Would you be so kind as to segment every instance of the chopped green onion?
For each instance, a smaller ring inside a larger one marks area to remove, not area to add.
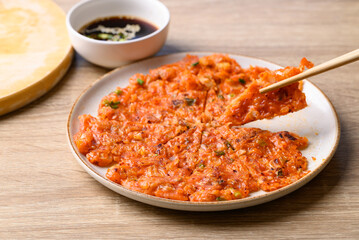
[[[144,81],[138,78],[137,81],[137,82],[139,85],[143,85],[144,83]]]
[[[238,191],[235,191],[234,194],[235,197],[238,198],[242,198],[242,194]]]
[[[202,169],[206,166],[202,163],[200,163],[199,165],[198,163],[198,168]]]
[[[235,197],[236,198],[242,198],[242,195],[240,191],[233,188],[229,188],[229,189],[231,192]]]
[[[192,64],[193,67],[199,64],[199,62],[196,62]]]
[[[217,197],[216,199],[217,201],[221,201],[226,200],[220,197]]]
[[[121,38],[121,40],[126,40],[126,36],[121,32],[118,34],[119,38]]]
[[[218,96],[219,99],[224,99],[224,96],[220,94]]]
[[[112,101],[104,100],[103,104],[107,107],[111,107],[112,109],[116,109],[120,106],[117,106],[121,103],[119,101],[117,102]]]
[[[216,154],[216,156],[220,156],[225,155],[225,152],[223,151],[214,151]]]
[[[232,150],[236,150],[235,149],[228,140],[227,142],[226,140],[225,145],[228,147],[226,148],[231,148]]]
[[[118,89],[114,91],[115,94],[120,95],[123,91],[120,89]]]
[[[105,40],[110,39],[114,36],[111,34],[104,33],[100,33],[96,36],[98,36],[98,38]]]
[[[246,82],[244,79],[240,78],[239,81],[240,83],[245,84]]]
[[[184,98],[184,100],[185,100],[187,105],[190,106],[192,106],[196,101],[196,99],[188,98]]]
[[[233,94],[228,95],[232,98],[236,95]]]

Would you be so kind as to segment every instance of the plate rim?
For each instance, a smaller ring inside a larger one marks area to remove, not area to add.
[[[136,62],[127,64],[112,70],[98,78],[98,79],[91,83],[82,91],[73,104],[69,113],[67,124],[67,139],[71,150],[76,159],[85,170],[92,177],[97,181],[106,187],[119,194],[134,200],[159,207],[173,209],[189,211],[218,211],[243,208],[256,205],[277,199],[298,189],[310,181],[321,172],[330,161],[334,155],[338,147],[341,135],[341,127],[338,115],[331,101],[319,87],[306,79],[304,81],[310,84],[324,96],[335,116],[336,130],[336,140],[332,149],[328,157],[322,160],[318,167],[297,181],[277,190],[269,192],[265,192],[263,195],[248,197],[240,199],[226,201],[206,202],[194,202],[168,199],[150,195],[125,188],[125,187],[102,176],[93,169],[90,163],[83,160],[76,146],[70,133],[70,125],[75,107],[79,101],[92,87],[100,82],[108,76],[113,74],[131,65],[140,64],[145,61],[179,55],[189,54],[194,55],[198,54],[205,55],[211,55],[219,52],[195,51],[187,51],[181,52],[167,54],[144,59]],[[256,60],[263,61],[274,65],[282,68],[282,66],[264,59],[239,54],[229,53],[219,53]],[[127,194],[120,193],[112,188],[118,188]],[[207,209],[212,207],[218,207],[213,209]],[[141,200],[135,198],[135,196],[140,198]],[[167,205],[165,206],[161,205],[161,203]],[[107,186],[108,183],[111,187]]]

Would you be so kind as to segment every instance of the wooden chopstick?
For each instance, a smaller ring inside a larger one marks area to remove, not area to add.
[[[359,60],[359,49],[357,49],[353,51],[338,57],[330,60],[312,68],[307,70],[306,71],[294,76],[273,84],[263,88],[259,90],[260,93],[264,93],[283,87],[304,79],[330,70],[350,63]]]

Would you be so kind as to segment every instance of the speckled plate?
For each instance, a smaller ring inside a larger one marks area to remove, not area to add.
[[[308,107],[300,111],[283,116],[274,118],[270,120],[264,120],[256,121],[243,126],[256,127],[272,131],[280,131],[287,130],[308,138],[309,142],[309,146],[302,152],[307,158],[309,163],[308,167],[310,171],[305,177],[294,183],[278,190],[271,192],[258,191],[243,199],[227,201],[197,203],[159,198],[130,190],[123,187],[106,179],[105,175],[107,168],[102,168],[91,164],[77,149],[74,143],[72,136],[79,131],[79,124],[78,117],[83,114],[90,114],[96,116],[99,103],[103,97],[112,91],[118,86],[124,87],[128,85],[128,81],[129,77],[136,73],[148,73],[149,69],[180,60],[187,54],[191,54],[201,56],[209,55],[213,53],[194,52],[174,54],[152,58],[116,69],[105,75],[86,89],[79,97],[74,104],[69,115],[67,126],[68,139],[70,147],[76,159],[85,170],[94,178],[99,182],[110,189],[122,195],[141,202],[161,207],[180,210],[197,211],[216,211],[242,208],[259,204],[270,201],[290,193],[307,183],[321,171],[328,163],[332,157],[338,145],[340,134],[340,128],[338,118],[334,108],[329,100],[320,89],[310,82],[305,80],[303,89],[307,98]],[[236,55],[228,55],[236,60],[244,69],[250,65],[266,67],[273,70],[281,67],[266,61],[248,57]]]

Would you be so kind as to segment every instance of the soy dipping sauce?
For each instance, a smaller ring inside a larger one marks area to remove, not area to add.
[[[155,25],[138,18],[125,16],[114,16],[112,17],[100,18],[93,21],[87,24],[80,29],[79,33],[87,37],[98,40],[109,41],[124,41],[131,40],[143,37],[150,34],[154,32],[158,29]]]

